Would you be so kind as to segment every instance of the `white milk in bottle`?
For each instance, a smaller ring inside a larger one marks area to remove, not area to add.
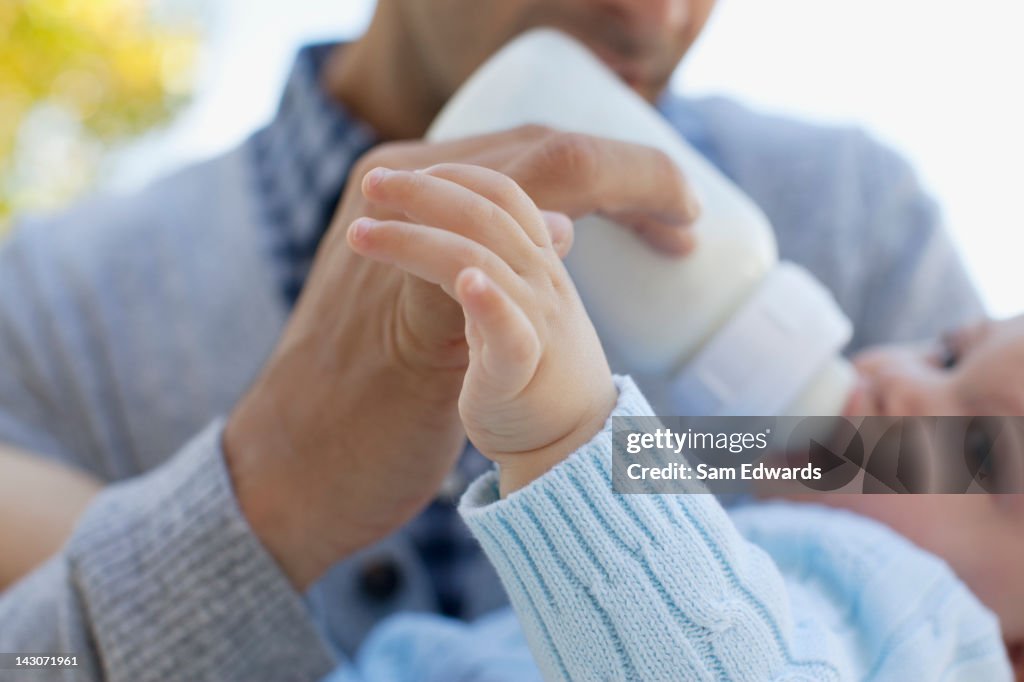
[[[631,231],[595,215],[576,221],[575,242],[566,264],[608,355],[613,371],[632,374],[659,413],[685,415],[838,415],[844,407],[855,377],[852,369],[839,353],[851,336],[851,326],[827,290],[799,265],[779,262],[774,234],[762,211],[693,148],[652,108],[581,44],[553,29],[537,29],[514,39],[483,65],[458,91],[433,123],[426,137],[438,141],[498,131],[530,123],[647,145],[664,151],[679,165],[700,201],[703,212],[693,227],[699,244],[685,258],[671,258],[653,251]]]

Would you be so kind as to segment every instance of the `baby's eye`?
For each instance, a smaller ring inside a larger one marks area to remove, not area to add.
[[[944,335],[941,340],[936,356],[936,364],[940,369],[950,370],[956,367],[960,360],[961,352],[959,346],[950,335]]]
[[[939,353],[938,360],[938,365],[943,369],[953,369],[958,364],[959,358],[957,351],[947,344],[944,344]]]
[[[995,484],[991,479],[995,472],[995,441],[990,431],[992,427],[986,419],[976,419],[971,421],[965,434],[964,449],[965,461],[973,478],[987,487]]]

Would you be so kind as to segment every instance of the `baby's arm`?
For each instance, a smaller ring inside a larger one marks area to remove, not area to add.
[[[1010,679],[994,620],[960,586],[955,610],[928,600],[867,623],[855,616],[861,585],[886,596],[885,574],[861,573],[851,584],[816,592],[813,565],[801,577],[811,587],[797,600],[772,557],[744,538],[712,495],[617,495],[611,491],[611,416],[649,416],[652,410],[629,378],[613,381],[597,338],[545,228],[545,218],[510,180],[490,170],[447,164],[418,173],[370,174],[366,193],[416,222],[355,222],[348,236],[355,251],[437,284],[461,303],[467,320],[468,366],[459,406],[468,435],[481,452],[499,464],[500,472],[474,482],[463,501],[462,513],[503,580],[541,670],[547,679],[783,680],[912,679],[903,664],[925,662],[948,679]],[[854,618],[837,624],[832,612],[836,595],[847,598]],[[908,552],[907,561],[884,564],[916,575],[923,552]],[[907,659],[885,657],[907,642],[921,655]],[[786,551],[815,553],[814,543],[778,549],[775,559],[786,559]],[[820,543],[847,542],[847,537],[819,536]],[[892,602],[905,597],[890,591]]]
[[[889,680],[1012,680],[996,620],[943,563],[877,523],[846,513],[800,505],[757,505],[738,512],[739,528],[711,494],[614,494],[611,488],[611,424],[595,439],[527,487],[501,500],[493,474],[477,480],[464,497],[461,512],[502,578],[545,679],[686,680]],[[650,415],[650,409],[631,380],[619,379],[620,394],[615,416]]]
[[[31,571],[59,549],[70,535],[78,517],[101,487],[101,483],[94,478],[56,463],[0,445],[0,591]]]

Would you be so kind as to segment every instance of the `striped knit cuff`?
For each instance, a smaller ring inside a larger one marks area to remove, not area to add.
[[[167,463],[145,475],[107,488],[88,509],[66,548],[71,575],[89,619],[95,643],[107,680],[174,681],[313,680],[326,675],[336,662],[312,623],[303,601],[252,532],[237,504],[219,445],[224,424],[218,421],[206,428]]]

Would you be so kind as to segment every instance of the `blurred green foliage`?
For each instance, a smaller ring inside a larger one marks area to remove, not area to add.
[[[145,0],[0,0],[0,232],[15,212],[30,208],[43,208],[61,204],[93,183],[107,151],[115,144],[167,120],[188,96],[198,43],[196,26],[156,19],[152,3]]]

